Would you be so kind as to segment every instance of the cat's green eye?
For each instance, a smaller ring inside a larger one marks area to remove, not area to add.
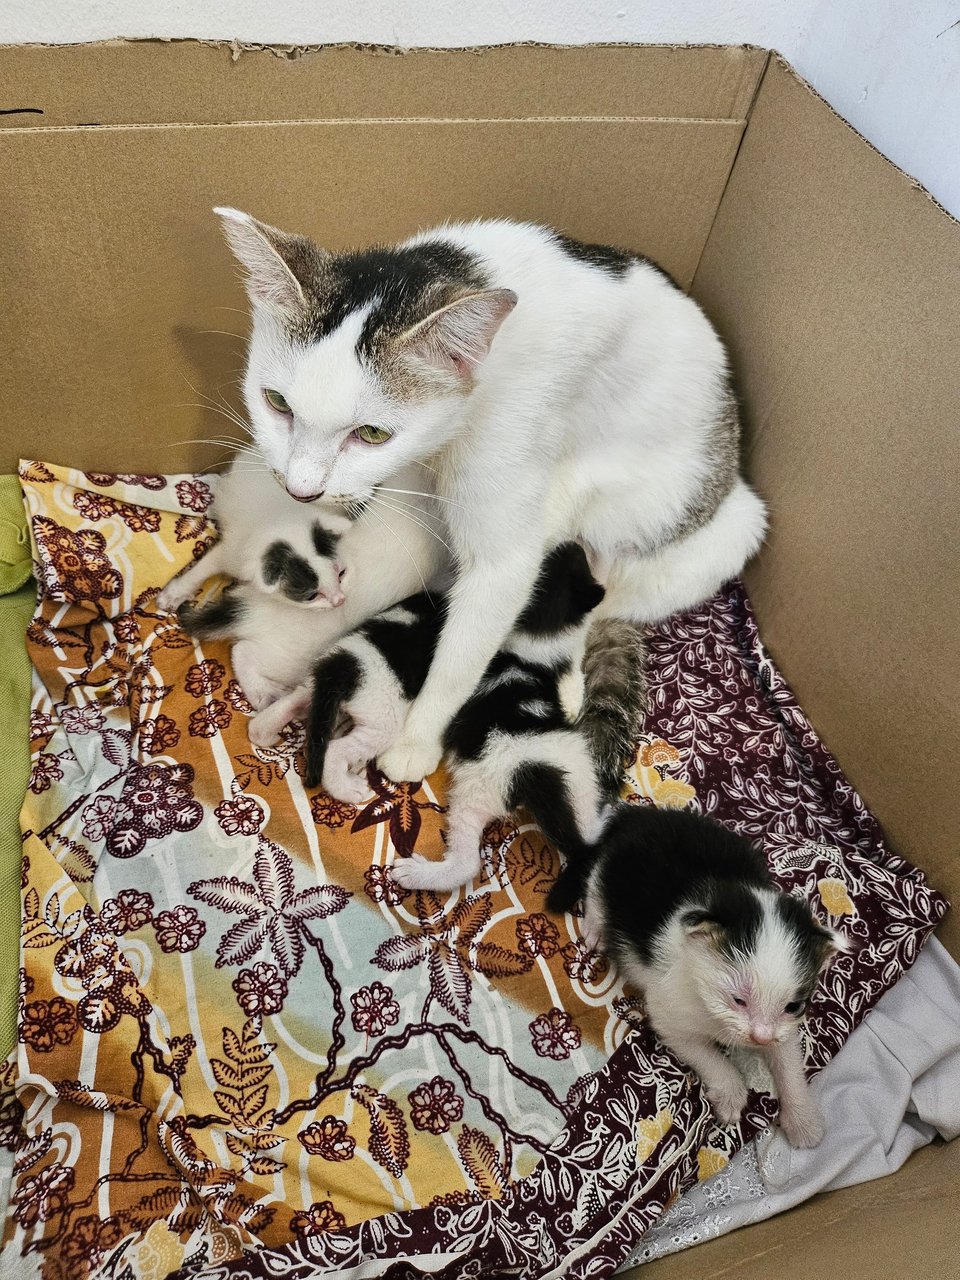
[[[384,428],[372,425],[361,425],[355,429],[354,434],[362,441],[367,444],[374,445],[379,445],[384,443],[390,439],[392,433]]]
[[[290,415],[292,411],[284,396],[278,391],[274,389],[264,388],[263,394],[269,406],[279,413],[286,415]]]

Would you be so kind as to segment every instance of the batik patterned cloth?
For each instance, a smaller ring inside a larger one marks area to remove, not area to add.
[[[580,939],[580,920],[546,915],[543,902],[560,861],[531,823],[504,817],[485,833],[485,874],[453,895],[402,892],[387,873],[395,858],[442,854],[444,778],[397,786],[370,770],[370,800],[355,808],[303,787],[295,727],[274,750],[252,749],[246,731],[250,709],[230,669],[227,644],[198,644],[153,605],[157,589],[209,545],[212,478],[85,474],[31,461],[21,468],[42,597],[28,635],[35,676],[32,777],[24,809],[23,922],[19,1050],[3,1072],[2,1140],[17,1151],[0,1270],[46,1280],[159,1280],[173,1270],[222,1276],[322,1276],[357,1266],[457,1277],[482,1274],[605,1276],[621,1263],[669,1200],[716,1169],[775,1113],[775,1103],[756,1091],[739,1126],[717,1128],[698,1083],[653,1039],[637,999]],[[761,839],[778,880],[859,945],[832,965],[815,998],[806,1030],[811,1067],[825,1063],[871,1005],[911,962],[946,906],[918,872],[885,850],[876,825],[819,742],[763,650],[743,590],[735,585],[695,614],[674,619],[651,633],[652,704],[625,792],[630,802],[698,807]]]

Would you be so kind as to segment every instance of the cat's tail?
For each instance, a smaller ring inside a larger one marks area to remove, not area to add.
[[[528,811],[549,841],[554,844],[565,858],[565,864],[547,898],[548,909],[559,913],[571,909],[582,894],[593,858],[593,848],[582,837],[571,800],[569,787],[564,773],[558,766],[536,762],[528,762],[519,766],[513,776],[507,799],[509,809],[523,808]]]
[[[359,660],[351,653],[342,649],[337,649],[320,658],[314,667],[312,700],[306,725],[305,764],[304,780],[307,787],[318,786],[322,779],[325,756],[345,702],[353,696],[360,682],[361,670]]]
[[[177,610],[178,619],[183,629],[193,636],[206,639],[223,639],[232,637],[235,633],[236,625],[243,612],[243,603],[235,593],[226,592],[199,606],[190,601],[182,603]]]
[[[602,795],[607,801],[619,798],[625,768],[631,763],[636,747],[636,740],[647,705],[646,648],[641,624],[618,618],[604,618],[596,621],[590,629],[583,663],[584,675],[584,695],[582,708],[575,727],[585,735],[592,754]]]

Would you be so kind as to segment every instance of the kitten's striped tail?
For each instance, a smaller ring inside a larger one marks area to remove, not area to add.
[[[636,740],[647,705],[646,650],[642,625],[619,618],[604,618],[596,621],[589,631],[584,662],[584,699],[576,727],[584,733],[590,746],[602,795],[607,801],[619,798],[625,768],[632,762],[636,747]]]

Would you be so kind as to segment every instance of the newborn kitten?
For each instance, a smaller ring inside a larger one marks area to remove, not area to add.
[[[565,683],[582,665],[591,612],[604,597],[604,589],[595,581],[581,545],[568,541],[548,553],[527,603],[502,648],[489,665],[474,692],[449,723],[442,740],[452,775],[447,818],[446,852],[442,861],[432,861],[415,854],[392,866],[393,879],[407,888],[449,890],[469,881],[480,871],[482,833],[491,820],[521,807],[527,810],[550,841],[565,849],[594,841],[600,833],[603,802],[590,735],[569,722],[565,700]]]
[[[222,573],[267,593],[278,592],[295,604],[327,609],[341,606],[346,598],[343,589],[345,570],[335,557],[338,539],[353,522],[343,510],[313,506],[310,510],[288,495],[269,470],[241,455],[218,481],[212,511],[220,532],[220,539],[201,560],[185,569],[161,591],[156,601],[160,608],[174,611],[198,591],[208,578]]]
[[[719,1121],[729,1125],[739,1119],[747,1099],[747,1084],[719,1046],[759,1048],[773,1076],[780,1102],[780,1125],[792,1146],[815,1147],[824,1135],[824,1122],[806,1083],[798,1029],[820,972],[833,955],[848,948],[843,936],[816,922],[807,904],[777,889],[760,852],[745,840],[699,814],[622,804],[615,809],[594,849],[580,849],[562,871],[546,902],[550,911],[569,911],[582,895],[585,900],[584,943],[591,948],[602,945],[626,979],[642,988],[650,1023],[663,1043],[700,1075]]]
[[[300,504],[281,491],[268,472],[248,472],[242,459],[222,480],[215,510],[222,527],[222,539],[200,562],[173,580],[157,600],[163,606],[178,604],[181,623],[196,636],[235,640],[231,654],[233,671],[251,705],[262,709],[308,679],[313,663],[319,655],[360,624],[421,586],[428,589],[449,584],[447,546],[436,528],[437,514],[431,511],[431,472],[415,465],[398,475],[404,492],[403,507],[395,505],[391,493],[371,495],[365,508],[353,522],[329,506]],[[243,580],[220,597],[198,608],[182,603],[209,575],[226,571]],[[322,592],[329,590],[328,607],[339,593],[341,605],[304,611],[304,598],[313,593],[313,576]],[[336,530],[342,523],[346,526],[338,541]],[[349,594],[343,600],[345,583],[349,583]]]
[[[563,847],[594,839],[599,832],[601,799],[588,735],[569,724],[563,705],[563,680],[582,660],[589,615],[603,597],[603,588],[593,580],[582,547],[566,542],[547,555],[530,598],[505,646],[490,664],[474,694],[454,717],[444,737],[452,774],[447,821],[447,853],[441,862],[415,856],[394,865],[393,876],[406,887],[450,889],[469,880],[479,871],[482,831],[493,818],[520,806],[528,809],[550,837]],[[444,610],[419,594],[363,625],[317,662],[312,690],[305,684],[255,717],[250,726],[251,741],[264,746],[275,740],[283,724],[309,710],[305,781],[309,787],[320,782],[336,798],[355,803],[367,796],[366,767],[397,730],[425,680],[444,620]],[[343,712],[354,722],[348,735],[330,741],[334,728]]]

